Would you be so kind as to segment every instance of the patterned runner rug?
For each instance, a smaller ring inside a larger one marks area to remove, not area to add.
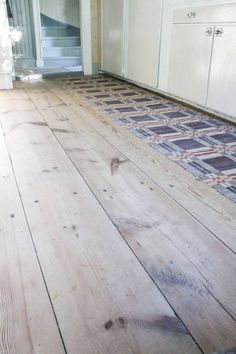
[[[125,126],[130,132],[193,174],[197,179],[202,180],[222,194],[236,203],[236,126],[217,119],[181,104],[159,96],[149,91],[111,77],[103,75],[87,77],[63,77],[56,79],[73,93],[85,99],[99,110],[112,118],[115,123]]]

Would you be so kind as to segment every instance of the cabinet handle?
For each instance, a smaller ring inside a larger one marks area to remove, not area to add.
[[[196,16],[196,12],[189,12],[188,14],[187,12],[187,17],[191,18],[195,18]]]
[[[212,36],[213,32],[213,28],[207,28],[205,32],[206,36]]]
[[[220,37],[222,37],[223,33],[223,28],[216,28],[215,32],[215,36]]]

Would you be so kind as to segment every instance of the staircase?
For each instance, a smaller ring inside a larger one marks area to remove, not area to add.
[[[42,42],[44,65],[45,67],[52,68],[70,66],[80,66],[82,61],[81,60],[80,29],[72,26],[61,23],[41,14],[42,32]]]

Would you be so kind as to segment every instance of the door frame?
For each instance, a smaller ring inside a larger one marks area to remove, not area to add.
[[[83,71],[85,75],[92,75],[92,45],[91,12],[91,0],[80,0],[80,10],[81,16],[80,14],[81,24],[81,37],[82,55],[82,59]]]
[[[43,67],[44,65],[42,48],[41,31],[41,26],[40,9],[40,5],[39,1],[41,0],[32,0],[33,19],[34,27],[35,48],[36,50],[36,67]]]
[[[85,75],[92,75],[92,49],[91,26],[91,0],[80,0],[81,36],[82,56],[82,60],[83,70]],[[42,48],[41,30],[40,7],[40,0],[32,0],[32,4],[34,23],[35,40],[36,54],[36,67],[44,67]]]
[[[10,35],[9,22],[7,14],[6,1],[4,0],[0,2],[0,17],[1,21],[0,26],[0,30],[2,31],[2,35],[4,39],[4,41],[0,43],[0,90],[3,89],[12,89],[13,87],[12,79],[13,75],[13,71],[12,48],[10,39]],[[8,68],[4,67],[3,63],[8,63]]]

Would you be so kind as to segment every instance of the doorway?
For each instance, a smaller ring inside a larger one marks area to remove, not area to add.
[[[60,0],[53,4],[53,8],[49,6],[45,8],[41,0],[9,0],[10,7],[13,15],[10,21],[11,32],[14,31],[17,40],[12,42],[13,51],[14,55],[13,59],[15,76],[18,79],[36,79],[46,75],[69,73],[82,73],[86,75],[90,75],[97,70],[96,63],[93,65],[92,41],[91,0]],[[71,17],[77,13],[77,17]]]
[[[82,65],[81,46],[81,7],[80,0],[58,0],[56,3],[48,0],[9,0],[9,5],[13,16],[9,19],[11,31],[16,33],[17,40],[12,42],[13,58],[16,78],[36,78],[40,76],[74,73],[81,73],[83,69]],[[38,60],[37,46],[40,47],[40,60]],[[36,4],[38,5],[35,11]]]
[[[54,73],[82,72],[81,39],[81,31],[80,0],[59,0],[56,2],[45,0],[39,0],[40,12],[41,35],[42,51],[42,58],[45,67],[41,69],[43,72]]]

